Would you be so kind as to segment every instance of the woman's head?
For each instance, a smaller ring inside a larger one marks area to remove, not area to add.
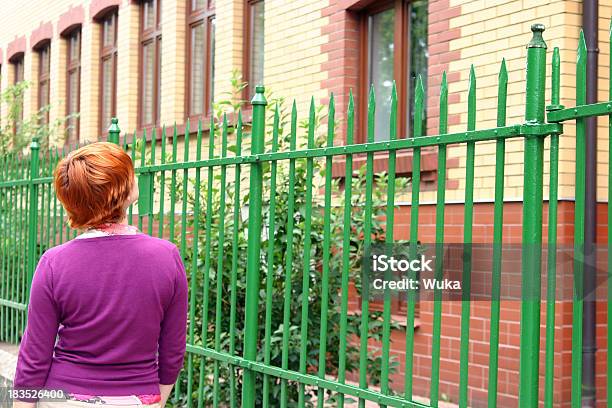
[[[105,142],[97,142],[85,146],[70,153],[58,163],[54,173],[54,185],[58,198],[68,213],[69,224],[72,228],[81,229],[107,222],[118,222],[124,219],[126,208],[138,198],[138,192],[132,160],[127,153],[116,144]]]

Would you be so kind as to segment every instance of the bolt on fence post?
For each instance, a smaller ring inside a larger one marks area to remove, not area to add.
[[[262,214],[263,170],[261,161],[255,161],[250,166],[249,213],[248,232],[247,267],[246,283],[244,345],[243,358],[249,361],[255,361],[257,356],[258,329],[258,302],[260,287],[260,277]],[[253,110],[251,146],[251,155],[263,154],[265,138],[265,111],[267,103],[263,86],[257,86],[255,94],[251,102]],[[255,400],[256,384],[255,371],[245,367],[242,394],[242,408],[255,408]]]
[[[540,320],[541,261],[543,185],[543,155],[545,134],[525,135],[524,154],[524,180],[522,242],[522,281],[519,388],[519,405],[523,408],[538,408]],[[527,124],[537,124],[545,122],[545,99],[546,45],[542,36],[544,25],[535,23],[531,28],[533,35],[527,46],[527,68],[525,120]]]
[[[111,124],[108,130],[108,142],[119,144],[120,130],[119,126],[118,125],[118,118],[114,117],[111,120]]]
[[[36,257],[38,222],[38,184],[33,181],[39,176],[39,152],[40,146],[38,141],[38,137],[34,137],[30,145],[30,171],[28,181],[29,194],[28,217],[27,265],[26,301],[29,305],[30,289],[37,261]]]

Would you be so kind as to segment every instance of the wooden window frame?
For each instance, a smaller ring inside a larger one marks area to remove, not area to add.
[[[186,35],[186,53],[185,76],[186,80],[185,105],[185,120],[189,119],[193,121],[201,120],[205,122],[209,121],[212,108],[213,91],[211,85],[213,78],[213,72],[210,61],[214,61],[214,45],[211,41],[212,25],[212,20],[216,18],[214,1],[207,0],[205,6],[200,8],[195,8],[195,0],[191,0],[187,10],[186,23],[187,30]],[[193,57],[192,52],[192,28],[200,24],[205,24],[205,50],[204,54],[205,62],[203,66],[204,72],[204,90],[203,113],[192,113],[192,108],[191,104],[192,98],[191,92],[192,72],[191,66]]]
[[[46,41],[36,48],[35,51],[38,55],[38,67],[37,90],[38,91],[37,98],[37,107],[39,111],[45,106],[49,105],[50,101],[50,91],[51,47],[51,41]],[[49,54],[48,59],[49,63],[46,72],[43,71],[43,54],[46,50]],[[44,114],[42,124],[49,124],[49,111],[47,110]],[[47,103],[43,106],[41,97],[43,89],[46,89]]]
[[[252,55],[251,50],[252,46],[253,32],[252,9],[254,5],[261,2],[265,2],[265,0],[245,0],[244,5],[244,18],[243,25],[244,29],[243,36],[244,40],[243,45],[243,81],[247,81],[247,86],[243,89],[242,97],[245,101],[249,101],[251,97],[251,92],[252,86],[259,85],[250,83]],[[250,111],[250,103],[245,105]]]
[[[365,143],[367,139],[367,110],[369,87],[369,68],[368,53],[369,49],[368,28],[368,18],[374,14],[393,8],[395,9],[394,46],[394,79],[396,83],[398,100],[397,105],[397,120],[398,138],[406,138],[408,130],[408,119],[406,114],[409,103],[408,85],[409,73],[409,64],[408,59],[410,47],[409,25],[410,11],[409,0],[384,0],[376,3],[361,11],[360,32],[360,40],[359,91],[359,97],[360,103],[358,109],[360,132],[354,136],[356,143]]]
[[[78,79],[77,82],[76,103],[79,113],[80,111],[81,69],[82,36],[82,35],[81,25],[67,32],[64,37],[67,42],[66,71],[66,116],[73,114],[70,110],[72,93],[70,78],[72,74],[76,73]],[[78,141],[80,136],[80,119],[78,115],[74,121],[73,140],[67,136],[64,143],[68,144],[74,141]],[[76,33],[79,37],[78,42],[78,59],[76,60],[71,59],[72,51],[72,38]]]
[[[161,109],[161,43],[162,39],[161,20],[161,0],[152,0],[154,5],[155,17],[155,22],[154,27],[145,29],[144,16],[144,6],[145,2],[141,1],[139,5],[140,10],[139,23],[139,71],[140,73],[138,97],[138,123],[140,129],[150,128],[159,126]],[[153,91],[152,122],[145,124],[144,117],[145,97],[144,99],[145,85],[144,81],[145,75],[144,47],[154,44]]]
[[[102,119],[104,92],[104,78],[103,69],[104,61],[111,58],[112,64],[112,81],[111,104],[111,117],[116,115],[117,85],[117,53],[118,49],[117,45],[118,37],[118,7],[113,7],[98,18],[100,26],[100,48],[99,71],[99,105],[98,114],[99,130],[101,134],[105,134],[107,130],[104,123],[102,123],[103,117]],[[104,42],[104,23],[109,17],[114,18],[114,44],[105,47]]]

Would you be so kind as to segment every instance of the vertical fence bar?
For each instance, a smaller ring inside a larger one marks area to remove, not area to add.
[[[312,210],[313,192],[312,194],[314,173],[313,169],[314,161],[313,157],[308,157],[306,163],[307,163],[306,176],[306,196],[305,209],[304,232],[304,256],[302,276],[302,292],[301,321],[300,334],[301,338],[300,345],[300,356],[299,369],[300,373],[305,374],[307,369],[308,341],[307,342],[308,332],[309,301],[310,283],[310,270],[312,241],[311,232]],[[310,149],[314,148],[314,137],[315,115],[314,97],[312,97],[310,104],[307,147]],[[304,408],[305,404],[305,384],[300,382],[298,385],[298,408]]]
[[[292,280],[293,266],[293,247],[295,216],[287,216],[287,233],[288,237],[287,248],[287,253],[285,259],[284,300],[283,309],[283,330],[282,343],[281,368],[287,370],[289,362],[289,327],[291,323]],[[289,180],[287,205],[288,209],[288,214],[294,214],[295,204],[295,159],[290,159],[289,164]],[[297,112],[296,103],[294,99],[291,114],[290,145],[290,151],[295,151],[297,143]],[[288,404],[288,383],[286,379],[281,379],[281,408],[287,408]]]
[[[132,162],[134,167],[136,167],[136,133],[135,131],[132,135],[131,150],[131,156]],[[133,204],[129,206],[128,211],[128,221],[129,225],[133,225],[133,209],[134,205]]]
[[[205,221],[205,235],[202,298],[202,318],[201,339],[202,347],[207,348],[208,344],[209,294],[209,285],[211,265],[212,236],[213,214],[213,195],[214,167],[210,165],[207,169],[207,179]],[[199,263],[198,248],[199,221],[200,215],[199,202],[200,180],[201,168],[196,168],[196,189],[194,205],[194,252],[192,268],[196,269]],[[200,365],[198,395],[198,408],[202,408],[204,404],[205,359],[202,355]],[[210,114],[208,161],[214,158],[215,127],[214,116]],[[201,159],[202,137],[202,126],[201,119],[198,123],[198,130],[196,146],[196,160]]]
[[[8,229],[5,233],[8,238],[8,245],[10,253],[8,261],[8,266],[5,271],[6,277],[6,294],[5,299],[12,301],[14,298],[14,284],[13,284],[15,272],[17,266],[15,257],[13,256],[14,250],[11,244],[11,239],[16,235],[15,216],[15,211],[17,207],[16,193],[17,189],[15,186],[9,187],[10,195],[10,203],[8,211]],[[13,324],[15,315],[15,310],[13,307],[9,307],[6,314],[6,337],[9,342],[13,343],[14,341]],[[9,180],[17,180],[17,174],[16,170],[19,158],[17,154],[13,154],[10,166]]]
[[[539,135],[526,135],[524,146],[524,189],[522,245],[522,288],[519,379],[519,403],[521,407],[534,408],[538,407],[539,371],[540,308],[541,269],[542,217],[543,163],[544,138]],[[541,36],[545,26],[535,23],[531,28],[533,36],[527,47],[527,64],[526,109],[525,118],[526,122],[535,124],[544,122],[546,44]]]
[[[469,140],[466,144],[466,164],[464,218],[463,251],[462,286],[461,332],[460,339],[460,370],[459,393],[459,407],[467,407],[468,403],[468,383],[469,371],[468,367],[469,359],[469,343],[471,299],[472,238],[473,224],[473,208],[475,149],[475,142]],[[468,112],[467,131],[475,130],[476,116],[476,78],[473,64],[470,69],[468,92]]]
[[[493,260],[491,292],[490,346],[489,359],[488,394],[488,407],[493,408],[497,407],[498,371],[500,304],[501,272],[502,262],[504,189],[505,145],[505,139],[496,139],[495,170],[495,191],[493,245]],[[497,127],[506,126],[507,85],[508,81],[508,74],[504,58],[501,64],[498,81]]]
[[[338,382],[344,385],[346,377],[346,361],[348,301],[349,281],[351,233],[351,228],[344,228],[343,232],[342,249],[342,266],[341,289],[341,305],[340,324],[339,347]],[[352,183],[353,163],[352,154],[347,154],[345,161],[345,187],[343,217],[345,225],[351,225],[352,195]],[[352,91],[349,91],[349,100],[347,114],[347,130],[346,145],[351,145],[354,141],[354,103]],[[341,392],[338,396],[338,408],[344,408],[344,404],[345,396]]]
[[[148,221],[147,228],[148,235],[153,235],[154,211],[154,188],[155,180],[154,173],[151,173],[149,179],[149,188],[148,186],[149,193],[148,197],[149,201],[148,210],[149,208],[147,220]],[[151,165],[155,165],[156,159],[155,154],[156,154],[155,150],[157,134],[155,127],[152,131],[151,142],[151,146],[150,157]]]
[[[8,298],[8,281],[7,283],[8,275],[3,271],[8,270],[8,257],[3,256],[0,259],[0,266],[3,273],[0,276],[0,294],[4,300]],[[8,322],[8,315],[10,310],[8,306],[2,305],[0,310],[2,311],[1,320],[2,327],[0,329],[0,334],[2,341],[6,341],[8,336],[7,332]],[[3,158],[3,166],[2,171],[4,180],[10,181],[10,167],[9,163],[10,155],[8,155]],[[6,187],[1,203],[2,209],[6,208],[10,208],[10,187]],[[8,254],[10,250],[8,240],[2,240],[0,243],[0,249],[3,254]],[[10,224],[10,220],[3,218],[2,233],[6,235],[6,230]]]
[[[263,183],[263,164],[259,161],[250,165],[249,215],[247,261],[247,269],[245,297],[244,358],[249,361],[255,361],[257,356],[258,334],[258,302],[260,286],[260,273],[261,228],[262,222],[261,218]],[[260,154],[264,151],[265,129],[265,111],[267,103],[263,86],[256,86],[256,93],[251,102],[253,106],[253,126],[252,131],[251,154]],[[249,368],[245,368],[243,376],[242,403],[243,408],[254,408],[256,400],[256,372]]]
[[[577,118],[576,123],[576,176],[575,199],[574,248],[574,281],[573,304],[572,333],[572,388],[571,407],[576,408],[581,407],[582,391],[582,369],[583,313],[584,295],[583,290],[584,270],[585,214],[586,164],[586,118]],[[587,55],[586,44],[583,32],[581,30],[579,41],[576,66],[576,105],[586,104],[586,89]]]
[[[544,408],[552,408],[554,401],[554,379],[555,375],[554,366],[555,320],[556,287],[557,231],[558,170],[559,152],[559,134],[552,134],[550,144],[550,173],[549,192],[548,237],[547,280],[546,325],[545,374]],[[547,107],[548,111],[561,109],[560,100],[560,60],[559,47],[553,49],[552,68],[551,105]]]
[[[45,218],[45,199],[46,193],[45,184],[41,183],[39,185],[39,210],[38,228],[37,232],[38,236],[37,257],[37,261],[42,255],[44,246]],[[43,150],[40,154],[40,159],[39,166],[40,172],[39,176],[44,178],[45,174],[46,165],[45,158],[45,153]]]
[[[193,246],[190,280],[190,287],[191,295],[189,301],[189,325],[188,340],[189,344],[193,345],[195,341],[195,324],[196,298],[195,294],[198,288],[197,280],[198,252],[198,244],[200,200],[200,192],[201,168],[197,168],[195,179],[194,205]],[[188,407],[192,406],[193,391],[194,357],[192,353],[187,354],[187,401]],[[196,152],[196,156],[201,157],[201,127],[201,121],[198,121],[198,131]],[[190,129],[188,120],[186,125],[185,134],[185,149],[188,149],[189,143],[189,133]],[[181,236],[181,254],[185,257],[185,234],[183,227],[183,232]],[[187,215],[184,210],[181,215],[182,219],[181,221],[183,225]],[[187,175],[185,169],[183,184],[183,188],[186,189],[185,182]],[[186,200],[183,194],[183,208],[186,208]],[[173,161],[176,162],[176,150],[174,148]],[[173,182],[176,177],[175,171],[173,169]],[[174,208],[174,201],[172,198],[171,205]],[[205,337],[202,336],[203,341],[205,346]],[[174,213],[172,213],[172,222],[174,217]],[[212,129],[210,135],[212,140]],[[174,183],[171,188],[174,189]],[[203,314],[202,318],[206,318]],[[189,157],[187,152],[186,157]],[[174,193],[171,197],[174,198]],[[200,396],[200,391],[197,395]]]
[[[54,198],[54,204],[53,215],[54,219],[53,224],[54,227],[53,232],[53,246],[57,246],[57,228],[58,216],[57,218],[58,212],[58,200],[56,195]],[[53,168],[55,168],[56,167],[59,160],[58,151],[57,147],[55,148],[54,157],[54,161]]]
[[[234,189],[233,227],[232,238],[232,265],[230,281],[231,292],[230,297],[229,354],[235,356],[235,339],[237,296],[237,287],[239,240],[239,234],[241,206],[240,190],[241,176],[241,167],[238,162],[235,166]],[[230,365],[229,381],[230,387],[230,408],[237,408],[236,385],[236,370],[234,366]],[[236,145],[235,156],[239,158],[242,154],[242,139],[243,125],[242,114],[239,110],[236,128]]]
[[[220,169],[220,196],[218,230],[218,246],[216,280],[215,327],[214,340],[215,351],[219,352],[221,348],[222,302],[223,282],[223,269],[225,233],[226,187],[227,165],[223,164]],[[220,395],[219,388],[219,360],[214,360],[214,366],[213,389],[213,406],[216,408],[219,406],[219,399]],[[222,136],[221,145],[221,157],[225,158],[227,154],[228,125],[226,112],[223,117],[221,136]]]
[[[409,255],[410,259],[416,259],[418,239],[418,225],[420,194],[421,158],[421,148],[416,146],[413,150],[413,157],[411,187],[412,191],[411,197],[410,210]],[[406,375],[405,390],[406,398],[412,399],[412,374],[408,379],[408,375],[413,373],[414,349],[414,327],[416,296],[415,291],[408,289],[407,296],[407,313],[406,336]],[[412,138],[422,137],[423,133],[422,122],[423,112],[424,90],[422,78],[419,74],[416,82],[414,102],[415,109],[414,114],[413,131]],[[419,279],[414,270],[410,270],[410,279]]]
[[[20,238],[17,250],[19,254],[19,259],[20,269],[18,285],[19,294],[17,298],[18,302],[23,304],[27,301],[24,297],[24,284],[26,272],[26,256],[27,226],[27,222],[26,218],[28,214],[27,199],[27,186],[21,184],[19,191],[20,201],[19,205],[20,233]],[[24,180],[27,175],[27,165],[29,164],[22,156],[19,179]],[[23,333],[25,325],[25,310],[20,311],[19,326],[20,333]]]
[[[369,277],[364,273],[361,284],[361,311],[360,334],[359,382],[359,387],[363,389],[368,389],[367,377],[368,353],[369,321]],[[373,165],[374,157],[372,152],[368,152],[366,156],[366,177],[365,196],[364,217],[364,247],[367,251],[371,244],[372,218]],[[367,136],[367,144],[375,141],[375,98],[373,84],[370,89],[368,101]],[[358,401],[359,408],[365,408],[365,400],[361,397]]]
[[[447,154],[447,146],[441,143],[438,147],[438,160],[436,206],[436,236],[435,240],[436,250],[435,279],[441,281],[443,276],[443,256],[445,205]],[[438,407],[439,391],[440,352],[441,318],[442,311],[441,290],[436,288],[434,294],[432,340],[432,361],[430,395],[430,403],[432,407]],[[447,134],[448,116],[448,88],[446,72],[443,72],[440,91],[439,107],[440,111],[439,120],[439,135]],[[412,399],[412,349],[406,356],[406,399]],[[408,359],[410,359],[410,364],[408,367]],[[414,311],[411,318],[414,319]]]
[[[273,287],[275,274],[274,251],[275,246],[276,200],[277,170],[277,161],[271,161],[269,209],[267,247],[267,265],[266,288],[266,299],[264,333],[264,363],[270,365],[271,355],[272,319],[273,299]],[[280,117],[278,104],[275,105],[272,138],[272,152],[278,151],[279,125]],[[270,376],[264,373],[263,384],[263,406],[266,407],[270,405]]]
[[[386,251],[388,256],[392,255],[391,247],[394,241],[395,190],[396,174],[396,151],[392,150],[388,152],[389,156],[386,211],[385,214],[385,239]],[[384,294],[383,315],[382,359],[381,364],[381,393],[385,395],[389,394],[390,347],[391,327],[391,296],[389,288],[385,288]],[[397,94],[396,85],[394,81],[392,88],[391,99],[389,140],[396,140],[397,136]],[[387,280],[391,279],[389,270],[386,275]]]
[[[39,145],[38,138],[34,137],[30,145],[30,165],[29,184],[28,233],[27,269],[26,292],[26,299],[29,304],[30,289],[37,260],[36,255],[38,223],[38,185],[33,181],[39,176]]]
[[[9,299],[8,286],[8,273],[3,273],[9,269],[9,258],[5,256],[0,257],[0,265],[2,273],[0,276],[0,295],[4,299]],[[2,326],[0,329],[0,339],[3,341],[7,341],[8,337],[8,325],[10,309],[8,305],[0,306],[2,312],[0,317]],[[11,181],[10,172],[10,154],[3,158],[3,166],[2,171],[4,180]],[[6,212],[10,214],[10,204],[11,198],[10,187],[5,188],[6,193],[2,196],[1,209],[9,208]],[[3,239],[0,243],[0,249],[3,255],[10,252],[9,241]],[[2,235],[8,235],[6,231],[10,225],[10,219],[2,217]]]
[[[322,283],[321,310],[321,319],[319,341],[319,358],[318,377],[325,379],[327,352],[328,318],[329,288],[330,261],[331,259],[331,230],[332,182],[332,156],[327,156],[325,163],[325,182],[324,215],[324,232],[323,255],[323,269],[321,279]],[[334,143],[335,111],[335,105],[334,96],[332,92],[329,103],[327,138],[327,146],[332,147]],[[318,388],[317,404],[319,408],[324,408],[325,393],[323,388]]]
[[[4,284],[5,274],[2,272],[6,270],[5,262],[6,264],[6,256],[3,255],[8,252],[6,247],[7,243],[5,239],[0,242],[0,269],[0,288],[0,295],[3,299],[6,298],[5,293],[5,286]],[[8,307],[4,305],[0,305],[0,323],[3,327],[0,327],[0,341],[5,341],[5,327],[6,329],[5,317]],[[5,155],[4,157],[0,157],[0,181],[8,181],[6,170],[6,166],[7,160]],[[0,208],[4,212],[8,193],[8,187],[3,187],[0,190]],[[0,220],[0,230],[3,234],[5,233],[6,223],[9,221],[3,216]]]
[[[165,170],[160,170],[160,193],[159,214],[158,237],[163,238],[164,221],[165,203]],[[160,156],[162,165],[166,163],[166,148],[167,140],[166,129],[165,124],[162,128],[161,141],[161,149]]]

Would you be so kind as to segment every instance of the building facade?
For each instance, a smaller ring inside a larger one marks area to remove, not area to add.
[[[415,78],[422,76],[426,92],[426,135],[437,135],[439,123],[438,99],[442,73],[446,72],[449,85],[449,132],[467,130],[467,89],[472,64],[477,78],[477,129],[496,126],[497,78],[503,58],[509,74],[507,123],[522,123],[524,115],[526,45],[531,35],[529,27],[535,22],[544,23],[549,61],[554,47],[559,47],[562,60],[561,104],[575,105],[574,63],[582,19],[582,1],[567,0],[155,0],[32,0],[25,6],[21,2],[0,0],[0,90],[23,80],[30,81],[23,105],[24,117],[50,104],[45,120],[51,122],[71,114],[67,128],[52,142],[56,145],[105,138],[111,117],[118,117],[122,130],[129,133],[176,124],[181,133],[188,119],[208,122],[213,100],[250,98],[254,84],[262,83],[278,95],[297,102],[298,112],[307,113],[311,95],[317,104],[326,103],[334,92],[337,112],[346,112],[350,92],[354,93],[357,111],[356,142],[365,142],[367,92],[371,84],[375,88],[377,105],[376,140],[388,139],[388,98],[394,80],[398,89],[400,117],[397,125],[402,138],[413,132]],[[477,144],[475,192],[474,242],[492,242],[495,159],[494,143]],[[500,406],[518,406],[519,304],[503,304],[499,390]],[[517,139],[506,146],[504,243],[520,243],[522,226],[523,144]],[[561,139],[559,187],[559,241],[572,243],[575,153],[574,129],[568,124]],[[446,242],[462,241],[465,162],[465,147],[448,147]],[[475,407],[487,400],[489,306],[474,307],[472,322],[474,357],[470,364],[470,399]],[[452,302],[445,306],[442,339],[441,391],[455,401],[458,384],[460,303]],[[419,238],[424,242],[434,242],[437,156],[435,151],[423,150]],[[559,370],[555,375],[559,406],[569,405],[571,304],[563,303],[556,310]],[[433,307],[423,301],[415,334],[415,392],[427,396]],[[599,101],[608,100],[608,20],[612,13],[612,0],[599,1]],[[607,170],[607,124],[601,118],[598,159],[601,240],[605,239],[608,227],[603,216]],[[399,198],[401,206],[396,228],[398,238],[407,238],[410,222],[410,193]],[[393,336],[393,351],[402,361],[405,335],[399,330]],[[399,153],[398,173],[408,175],[412,172],[411,156]],[[249,85],[242,93],[233,93],[231,81],[237,71]],[[402,390],[403,377],[401,365],[393,386]],[[598,394],[604,395],[604,370],[600,370]],[[375,169],[385,170],[385,157],[376,157]],[[342,177],[342,162],[334,163],[334,176]],[[601,344],[597,361],[604,361],[605,344]],[[401,304],[396,310],[398,323],[404,319]],[[341,121],[338,134],[344,135],[345,127]],[[0,115],[6,116],[6,106],[0,106]]]

